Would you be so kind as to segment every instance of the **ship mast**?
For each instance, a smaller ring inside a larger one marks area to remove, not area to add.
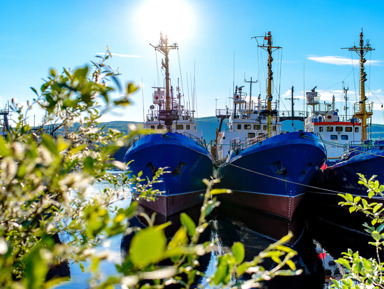
[[[163,36],[160,32],[160,43],[156,46],[149,44],[157,50],[164,55],[164,59],[162,62],[162,67],[165,71],[166,91],[165,93],[166,95],[165,112],[164,110],[159,112],[159,116],[160,120],[164,120],[167,129],[171,129],[172,121],[177,119],[177,112],[175,114],[171,107],[170,86],[169,60],[169,51],[173,49],[177,49],[178,48],[177,44],[169,45],[168,43],[168,39],[167,35]]]
[[[345,108],[344,106],[345,114],[345,121],[349,120],[348,119],[348,97],[347,92],[348,94],[349,87],[345,87],[344,84],[344,80],[343,82],[343,88],[345,103]]]
[[[355,51],[360,57],[360,100],[358,104],[358,111],[355,112],[354,117],[361,119],[362,129],[362,134],[361,139],[362,145],[365,140],[368,140],[367,133],[367,119],[372,116],[372,111],[370,110],[367,111],[366,104],[367,98],[365,94],[365,83],[367,79],[366,77],[367,75],[364,69],[364,63],[366,62],[365,55],[370,51],[374,50],[370,45],[367,40],[365,47],[364,44],[363,35],[363,31],[361,31],[360,36],[360,41],[359,46],[355,46],[348,48],[344,48],[350,51]]]
[[[272,119],[271,121],[272,109],[272,83],[273,79],[272,62],[273,62],[272,53],[278,49],[282,48],[281,47],[272,45],[272,38],[270,30],[267,35],[265,35],[263,39],[267,41],[267,45],[258,45],[258,47],[262,48],[267,51],[268,55],[268,61],[267,65],[268,69],[267,90],[267,104],[268,120],[267,125],[268,133],[268,137],[271,137],[271,125]]]

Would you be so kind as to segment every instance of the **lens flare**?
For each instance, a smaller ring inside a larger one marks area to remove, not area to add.
[[[139,25],[138,29],[144,38],[153,39],[158,37],[159,33],[167,34],[170,40],[177,42],[188,37],[193,31],[194,24],[193,10],[190,4],[184,0],[147,0],[139,7],[139,11],[136,15],[137,18],[135,22]]]

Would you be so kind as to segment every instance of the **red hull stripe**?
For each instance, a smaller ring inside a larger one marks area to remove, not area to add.
[[[362,124],[357,123],[353,124],[350,122],[314,122],[314,125],[332,125],[349,126],[359,126]]]

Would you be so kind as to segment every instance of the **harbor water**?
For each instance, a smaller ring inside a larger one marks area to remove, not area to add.
[[[228,251],[234,242],[242,242],[245,248],[245,260],[249,261],[269,245],[284,236],[291,230],[293,236],[288,245],[299,253],[293,260],[298,268],[303,270],[300,276],[278,277],[262,284],[262,288],[330,288],[332,278],[339,279],[344,271],[335,261],[349,248],[353,250],[359,250],[360,254],[367,257],[376,256],[369,246],[370,237],[359,227],[352,228],[345,224],[337,221],[338,216],[330,216],[319,208],[315,210],[307,210],[305,198],[291,221],[239,207],[222,204],[210,215],[209,226],[201,237],[203,241],[218,239],[217,249],[199,260],[202,269],[208,277],[214,272],[217,256]],[[115,262],[118,263],[122,260],[122,256],[128,252],[131,236],[118,235],[97,248],[95,254],[106,251],[109,257],[100,263],[100,271],[104,277],[117,273],[115,267]],[[86,271],[89,264],[85,263],[85,274],[80,268],[79,264],[69,262],[68,280],[60,284],[57,288],[63,289],[82,288],[88,288],[88,281],[91,275]],[[157,214],[156,223],[171,221],[172,225],[165,230],[167,237],[171,237],[180,226],[179,215],[174,215],[167,218]],[[198,206],[185,211],[196,223],[200,213],[200,208]],[[195,284],[195,288],[211,288],[207,280],[203,278]],[[105,183],[98,183],[94,185],[95,191],[104,189],[109,184]],[[145,220],[135,219],[130,222],[137,226],[145,226]],[[129,206],[131,200],[128,196],[128,199],[117,204],[117,206],[124,207]],[[274,264],[266,262],[263,266],[267,269]],[[63,233],[60,237],[64,243],[66,237]],[[148,215],[152,214],[149,210],[143,208]]]

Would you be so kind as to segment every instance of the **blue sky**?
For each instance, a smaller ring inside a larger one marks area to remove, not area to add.
[[[1,109],[12,97],[22,103],[35,97],[30,87],[39,88],[51,67],[61,71],[63,67],[74,68],[95,59],[95,54],[105,52],[107,45],[115,55],[109,63],[112,67],[119,68],[122,82],[132,81],[142,86],[142,90],[132,96],[134,105],[105,116],[104,120],[128,120],[141,121],[143,117],[143,97],[145,112],[151,103],[152,86],[158,85],[155,51],[148,43],[158,44],[160,30],[169,35],[170,42],[177,42],[180,50],[171,52],[171,75],[174,85],[181,74],[185,96],[189,96],[194,79],[196,90],[198,117],[214,115],[215,106],[224,107],[232,94],[233,85],[245,85],[245,92],[249,92],[248,85],[243,82],[244,78],[258,79],[259,83],[253,86],[253,96],[260,94],[265,98],[266,52],[257,49],[257,42],[250,37],[264,35],[268,30],[272,32],[274,44],[284,48],[274,55],[275,99],[280,92],[281,110],[289,109],[288,98],[292,84],[295,88],[295,97],[303,99],[304,91],[317,86],[324,100],[329,100],[334,94],[337,101],[342,99],[342,81],[349,87],[350,102],[355,101],[359,69],[353,62],[357,55],[342,48],[358,44],[360,31],[363,27],[365,37],[376,50],[366,56],[373,63],[367,66],[368,79],[366,89],[369,100],[375,103],[374,123],[384,123],[384,111],[380,104],[384,102],[383,82],[384,70],[384,1],[278,1],[239,0],[235,1],[215,0],[124,0],[104,1],[97,0],[37,1],[0,1],[0,68],[0,105]],[[298,99],[296,107],[302,109],[304,104]],[[35,111],[37,123],[41,116],[41,112]],[[337,106],[342,110],[344,103],[338,102]],[[159,54],[157,60],[159,65],[161,59]]]

